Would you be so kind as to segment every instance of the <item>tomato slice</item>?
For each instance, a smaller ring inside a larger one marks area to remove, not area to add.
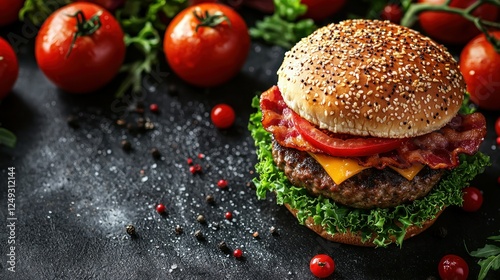
[[[368,156],[393,150],[399,147],[406,139],[398,139],[386,138],[349,136],[341,135],[342,138],[333,137],[322,131],[294,112],[292,112],[292,120],[296,128],[302,137],[313,146],[332,156],[347,157]]]

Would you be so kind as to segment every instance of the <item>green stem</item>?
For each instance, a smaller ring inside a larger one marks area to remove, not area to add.
[[[66,58],[68,58],[73,48],[78,37],[85,36],[90,36],[96,32],[102,25],[100,18],[102,11],[99,11],[88,20],[85,17],[83,11],[79,10],[73,15],[67,15],[70,17],[74,17],[77,21],[76,28],[76,32],[75,32],[67,54],[66,53]]]
[[[417,20],[419,14],[426,11],[441,12],[453,13],[461,16],[467,20],[473,22],[477,28],[485,34],[486,38],[493,46],[498,53],[500,53],[500,40],[496,38],[489,33],[489,28],[500,28],[500,23],[491,21],[485,20],[473,15],[473,12],[479,7],[485,4],[492,4],[500,7],[500,0],[478,0],[466,8],[458,8],[449,6],[452,1],[448,0],[446,2],[440,5],[421,3],[412,4],[408,9],[401,21],[401,25],[408,26],[414,25]]]
[[[193,13],[195,17],[199,20],[199,22],[196,27],[195,29],[196,33],[200,27],[209,27],[213,28],[219,25],[224,22],[226,22],[230,25],[231,23],[228,17],[222,13],[218,12],[211,14],[207,11],[202,15],[201,14],[194,11]]]

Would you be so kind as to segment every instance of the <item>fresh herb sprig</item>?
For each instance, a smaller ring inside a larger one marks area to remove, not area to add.
[[[15,145],[17,141],[17,136],[16,138],[15,134],[8,130],[0,127],[0,145],[4,145],[8,147],[13,148]]]
[[[470,252],[470,255],[474,257],[481,258],[478,262],[481,268],[478,276],[478,280],[484,280],[490,270],[491,269],[496,270],[500,269],[500,247],[496,245],[490,244],[486,244],[485,246],[474,251]],[[500,242],[500,235],[493,236],[486,238],[489,240]]]
[[[415,3],[410,5],[404,15],[401,21],[401,25],[412,27],[418,19],[419,14],[425,11],[444,12],[457,14],[469,21],[473,22],[477,28],[485,34],[486,38],[493,46],[498,53],[500,53],[500,39],[497,38],[489,33],[489,30],[493,28],[500,29],[500,22],[489,21],[473,15],[473,13],[476,9],[485,4],[492,4],[500,7],[500,0],[477,0],[468,7],[464,8],[450,7],[451,0],[448,0],[444,3],[439,5],[424,3]]]
[[[313,32],[317,27],[312,19],[299,19],[299,17],[305,14],[307,10],[307,6],[300,3],[300,0],[274,0],[275,11],[272,15],[264,17],[263,20],[256,22],[255,27],[251,27],[249,30],[250,36],[255,39],[260,39],[270,44],[280,46],[289,49],[302,38],[307,36]]]

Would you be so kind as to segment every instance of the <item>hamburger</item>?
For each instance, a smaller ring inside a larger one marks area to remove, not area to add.
[[[486,133],[486,121],[481,113],[463,114],[466,85],[454,58],[445,48],[414,30],[385,21],[371,20],[348,20],[322,27],[303,39],[287,52],[279,69],[277,84],[253,99],[253,105],[257,110],[250,118],[249,129],[256,143],[258,162],[255,167],[259,177],[254,179],[258,198],[265,198],[267,193],[274,193],[278,204],[284,204],[300,222],[328,240],[360,246],[385,246],[391,243],[402,244],[403,240],[428,229],[447,206],[462,204],[462,189],[489,164],[489,158],[478,151]]]

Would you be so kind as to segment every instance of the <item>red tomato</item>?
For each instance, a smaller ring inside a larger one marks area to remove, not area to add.
[[[19,66],[17,57],[13,49],[9,43],[0,37],[0,100],[4,98],[9,94],[17,79],[19,70]]]
[[[463,189],[462,188],[463,197],[462,195],[463,199],[462,209],[467,212],[474,212],[479,210],[482,205],[483,201],[483,196],[480,190],[474,187],[467,187]]]
[[[220,129],[224,129],[228,128],[232,126],[235,120],[235,113],[231,106],[230,106],[226,104],[219,104],[215,106],[214,106],[211,112],[211,119],[213,123],[216,127]]]
[[[467,89],[470,94],[472,102],[484,109],[495,110],[500,110],[500,54],[495,51],[493,47],[486,39],[485,34],[480,34],[466,45],[463,49],[460,56],[460,68],[467,85]],[[500,39],[500,31],[495,31],[490,33],[498,39]]]
[[[203,3],[185,9],[175,16],[167,28],[164,38],[164,50],[168,62],[172,70],[181,78],[191,84],[202,87],[210,87],[219,85],[229,80],[239,72],[247,57],[250,45],[250,39],[245,21],[236,11],[225,5],[213,3]]]
[[[52,82],[64,90],[73,93],[87,93],[97,90],[112,80],[117,73],[123,62],[125,54],[124,34],[118,22],[108,11],[97,5],[90,3],[79,2],[70,4],[59,9],[49,16],[41,27],[36,38],[35,47],[35,55],[39,67]],[[82,21],[84,16],[86,23],[93,22],[91,18],[98,17],[102,25],[93,32],[85,29],[82,23],[78,29],[85,34],[77,37],[73,45],[72,42],[78,25],[76,16],[77,12],[83,12],[78,17],[78,21]]]
[[[438,271],[440,276],[442,280],[466,280],[468,276],[469,272],[468,264],[460,256],[450,254],[445,256],[441,259],[438,267]]]
[[[18,15],[20,10],[23,6],[24,2],[24,0],[0,0],[0,26],[4,26],[14,22],[18,19]]]
[[[318,254],[311,259],[310,262],[309,266],[311,271],[313,275],[319,278],[325,278],[329,276],[334,273],[335,267],[335,263],[333,259],[329,256],[325,254]]]
[[[394,149],[400,146],[405,139],[395,139],[371,137],[350,137],[346,139],[333,137],[328,135],[292,111],[292,120],[300,135],[308,142],[315,147],[333,156],[347,157],[360,156],[366,156],[389,151]]]
[[[443,12],[433,12],[427,11],[419,14],[419,19],[420,25],[426,34],[438,41],[442,43],[457,44],[464,44],[480,33],[480,32],[472,22],[467,20],[460,15]],[[487,4],[481,6],[474,11],[473,15],[489,21],[494,21],[498,14],[498,9],[495,5]],[[451,7],[466,8],[477,0],[452,0],[450,4]],[[439,5],[445,3],[447,0],[419,0],[418,3],[423,3]]]
[[[319,21],[327,18],[333,15],[339,11],[343,6],[346,0],[301,0],[301,3],[305,4],[308,8],[304,17],[310,18],[314,20]]]
[[[394,23],[400,23],[401,20],[403,16],[403,12],[401,7],[399,5],[395,4],[389,4],[384,7],[384,8],[381,13],[380,18],[383,20],[388,20]]]
[[[500,136],[500,117],[498,117],[495,123],[495,129],[497,136]]]

